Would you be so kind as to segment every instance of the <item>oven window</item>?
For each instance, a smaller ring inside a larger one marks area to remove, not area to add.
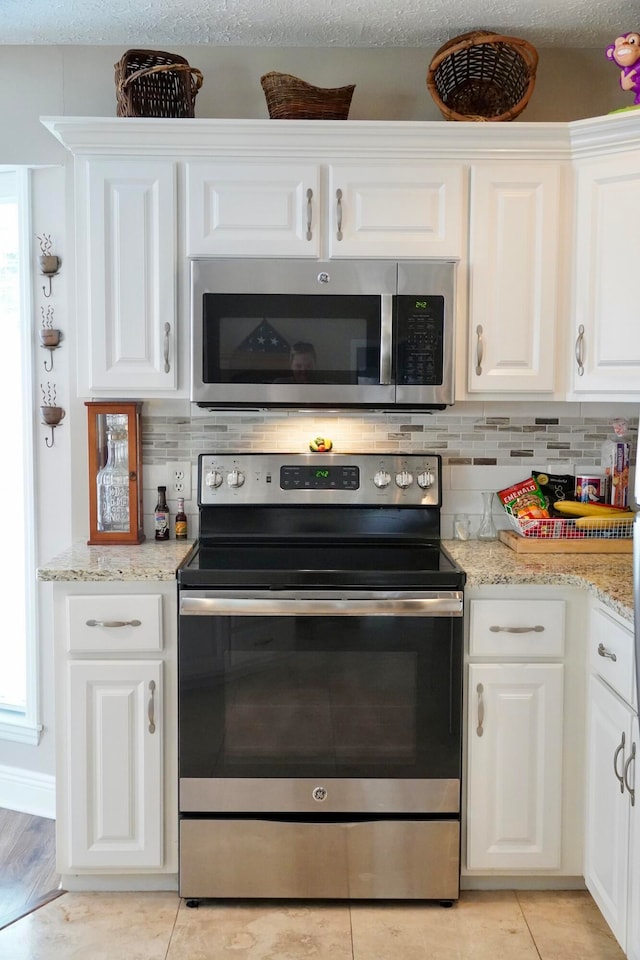
[[[272,777],[453,778],[460,777],[461,621],[444,618],[338,617],[182,617],[179,659],[180,777]]]
[[[203,382],[208,383],[307,383],[352,384],[380,382],[380,353],[381,301],[379,296],[218,294],[206,293],[203,298]]]

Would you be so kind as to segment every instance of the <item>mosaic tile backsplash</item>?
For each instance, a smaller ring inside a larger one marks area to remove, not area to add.
[[[161,465],[172,460],[191,460],[194,464],[200,452],[257,450],[272,451],[306,451],[310,439],[317,435],[330,436],[336,451],[360,452],[375,451],[412,453],[430,451],[440,454],[447,465],[526,465],[527,470],[557,461],[571,461],[575,469],[590,467],[599,462],[601,445],[605,439],[613,436],[610,418],[461,415],[445,411],[434,414],[370,414],[355,416],[310,416],[299,414],[253,413],[245,415],[142,416],[143,462],[149,465]],[[628,419],[634,461],[637,439],[638,417]]]

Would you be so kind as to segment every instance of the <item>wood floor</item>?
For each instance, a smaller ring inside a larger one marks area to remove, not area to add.
[[[0,808],[0,929],[4,927],[60,894],[60,879],[55,870],[55,821]]]

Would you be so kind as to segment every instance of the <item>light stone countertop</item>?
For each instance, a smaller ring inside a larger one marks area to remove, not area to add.
[[[176,570],[193,545],[193,540],[181,541],[172,540],[161,542],[149,540],[137,545],[88,545],[84,542],[76,543],[37,569],[37,578],[41,581],[144,581],[150,580],[169,581],[176,579]]]
[[[584,588],[625,619],[633,623],[633,562],[631,553],[619,554],[612,553],[594,554],[561,553],[527,554],[517,553],[499,541],[490,542],[446,540],[443,544],[451,556],[467,573],[467,586],[498,584],[570,585]]]
[[[449,540],[442,542],[452,557],[467,572],[467,586],[495,584],[571,585],[586,589],[625,619],[633,622],[632,554],[518,554],[499,541],[488,543],[472,540],[465,542]],[[139,545],[89,546],[84,542],[75,544],[38,568],[37,575],[40,581],[121,581],[174,580],[177,568],[192,547],[192,541],[176,541],[158,542],[150,540]]]

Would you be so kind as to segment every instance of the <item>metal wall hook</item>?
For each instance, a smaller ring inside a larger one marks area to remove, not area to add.
[[[49,426],[51,431],[51,440],[47,437],[45,437],[45,443],[48,448],[54,447],[55,440],[54,435],[54,431],[59,424],[51,424],[47,426]]]
[[[53,369],[53,351],[58,348],[54,346],[46,347],[44,348],[50,351],[50,364],[48,367],[46,359],[44,361],[44,368],[46,372],[51,372]]]
[[[42,288],[44,296],[48,298],[51,297],[52,293],[52,278],[53,277],[49,276],[48,277],[49,282],[48,293],[45,285],[44,284]]]

